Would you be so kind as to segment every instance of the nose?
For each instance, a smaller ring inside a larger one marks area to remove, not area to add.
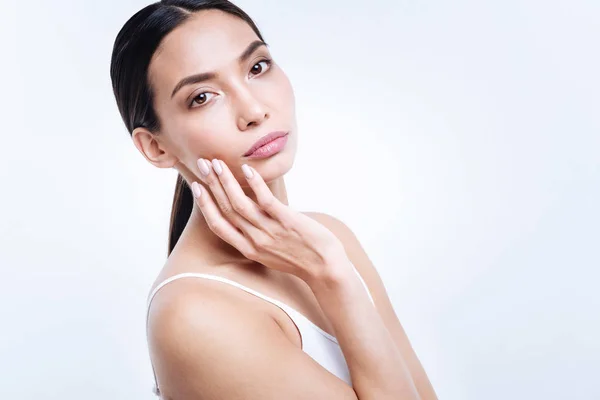
[[[269,118],[269,114],[266,108],[252,93],[247,87],[246,90],[238,91],[238,97],[237,120],[238,128],[242,131],[246,130],[251,127],[260,125],[265,120]]]

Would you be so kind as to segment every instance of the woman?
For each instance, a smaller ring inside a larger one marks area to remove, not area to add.
[[[112,54],[111,75],[118,108],[137,149],[154,167],[175,169],[179,172],[171,218],[169,256],[149,295],[147,319],[148,343],[155,376],[155,393],[166,399],[437,399],[433,389],[396,316],[380,278],[354,234],[342,221],[323,213],[300,213],[289,208],[283,176],[293,165],[298,137],[293,90],[285,74],[270,56],[269,49],[252,20],[236,6],[225,0],[174,0],[155,3],[136,13],[118,33]]]

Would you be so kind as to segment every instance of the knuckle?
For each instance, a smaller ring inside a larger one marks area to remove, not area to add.
[[[222,200],[224,199],[219,198],[218,200],[217,198],[217,203],[218,207],[224,215],[230,214],[232,209],[231,206],[231,204],[227,201]]]
[[[238,201],[234,201],[233,200],[232,205],[233,210],[242,215],[244,215],[247,213],[248,209],[246,205],[242,204]]]
[[[232,217],[235,213],[235,211],[231,205],[232,204],[227,203],[223,203],[222,207],[222,212],[224,216],[228,217]]]
[[[257,199],[260,206],[264,209],[270,209],[273,207],[274,201],[274,196],[261,196],[261,197]]]
[[[228,231],[228,230],[224,221],[221,222],[215,225],[214,233],[221,238],[225,240],[229,236]]]
[[[240,250],[245,257],[249,259],[255,260],[258,258],[258,254],[257,250],[253,247],[251,246],[247,246]]]
[[[255,247],[259,249],[266,249],[269,245],[269,243],[267,239],[262,235],[257,237],[256,237],[252,240],[254,244]]]
[[[214,233],[218,233],[220,229],[219,225],[215,220],[211,219],[209,220],[207,220],[207,224],[210,230],[214,232]]]
[[[209,174],[209,175],[205,177],[205,181],[208,186],[212,188],[218,183],[217,180],[217,179],[213,174]]]
[[[278,241],[285,240],[287,236],[287,231],[283,229],[277,229],[273,230],[271,234],[272,234],[275,241]]]
[[[285,214],[280,217],[280,218],[279,222],[282,228],[285,232],[292,232],[296,233],[297,229],[296,228],[296,221],[291,218],[286,214]]]

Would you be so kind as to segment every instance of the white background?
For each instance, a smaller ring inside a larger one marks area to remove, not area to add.
[[[300,135],[297,159],[286,179],[291,207],[329,213],[345,221],[355,232],[383,278],[398,315],[441,400],[600,399],[600,295],[597,287],[600,280],[600,114],[600,3],[596,1],[420,1],[406,0],[338,1],[238,1],[257,22],[275,58],[287,72],[295,88]],[[0,397],[15,399],[152,399],[152,379],[144,332],[146,294],[165,258],[175,171],[154,169],[135,149],[118,114],[108,74],[113,40],[126,19],[148,3],[141,1],[1,1],[0,2],[1,169],[0,226]]]

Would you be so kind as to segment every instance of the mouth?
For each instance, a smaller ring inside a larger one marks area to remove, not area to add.
[[[272,153],[274,151],[276,152],[280,150],[287,140],[287,136],[290,132],[282,131],[276,131],[268,134],[262,137],[249,148],[243,155],[245,157],[251,157],[257,155]]]

